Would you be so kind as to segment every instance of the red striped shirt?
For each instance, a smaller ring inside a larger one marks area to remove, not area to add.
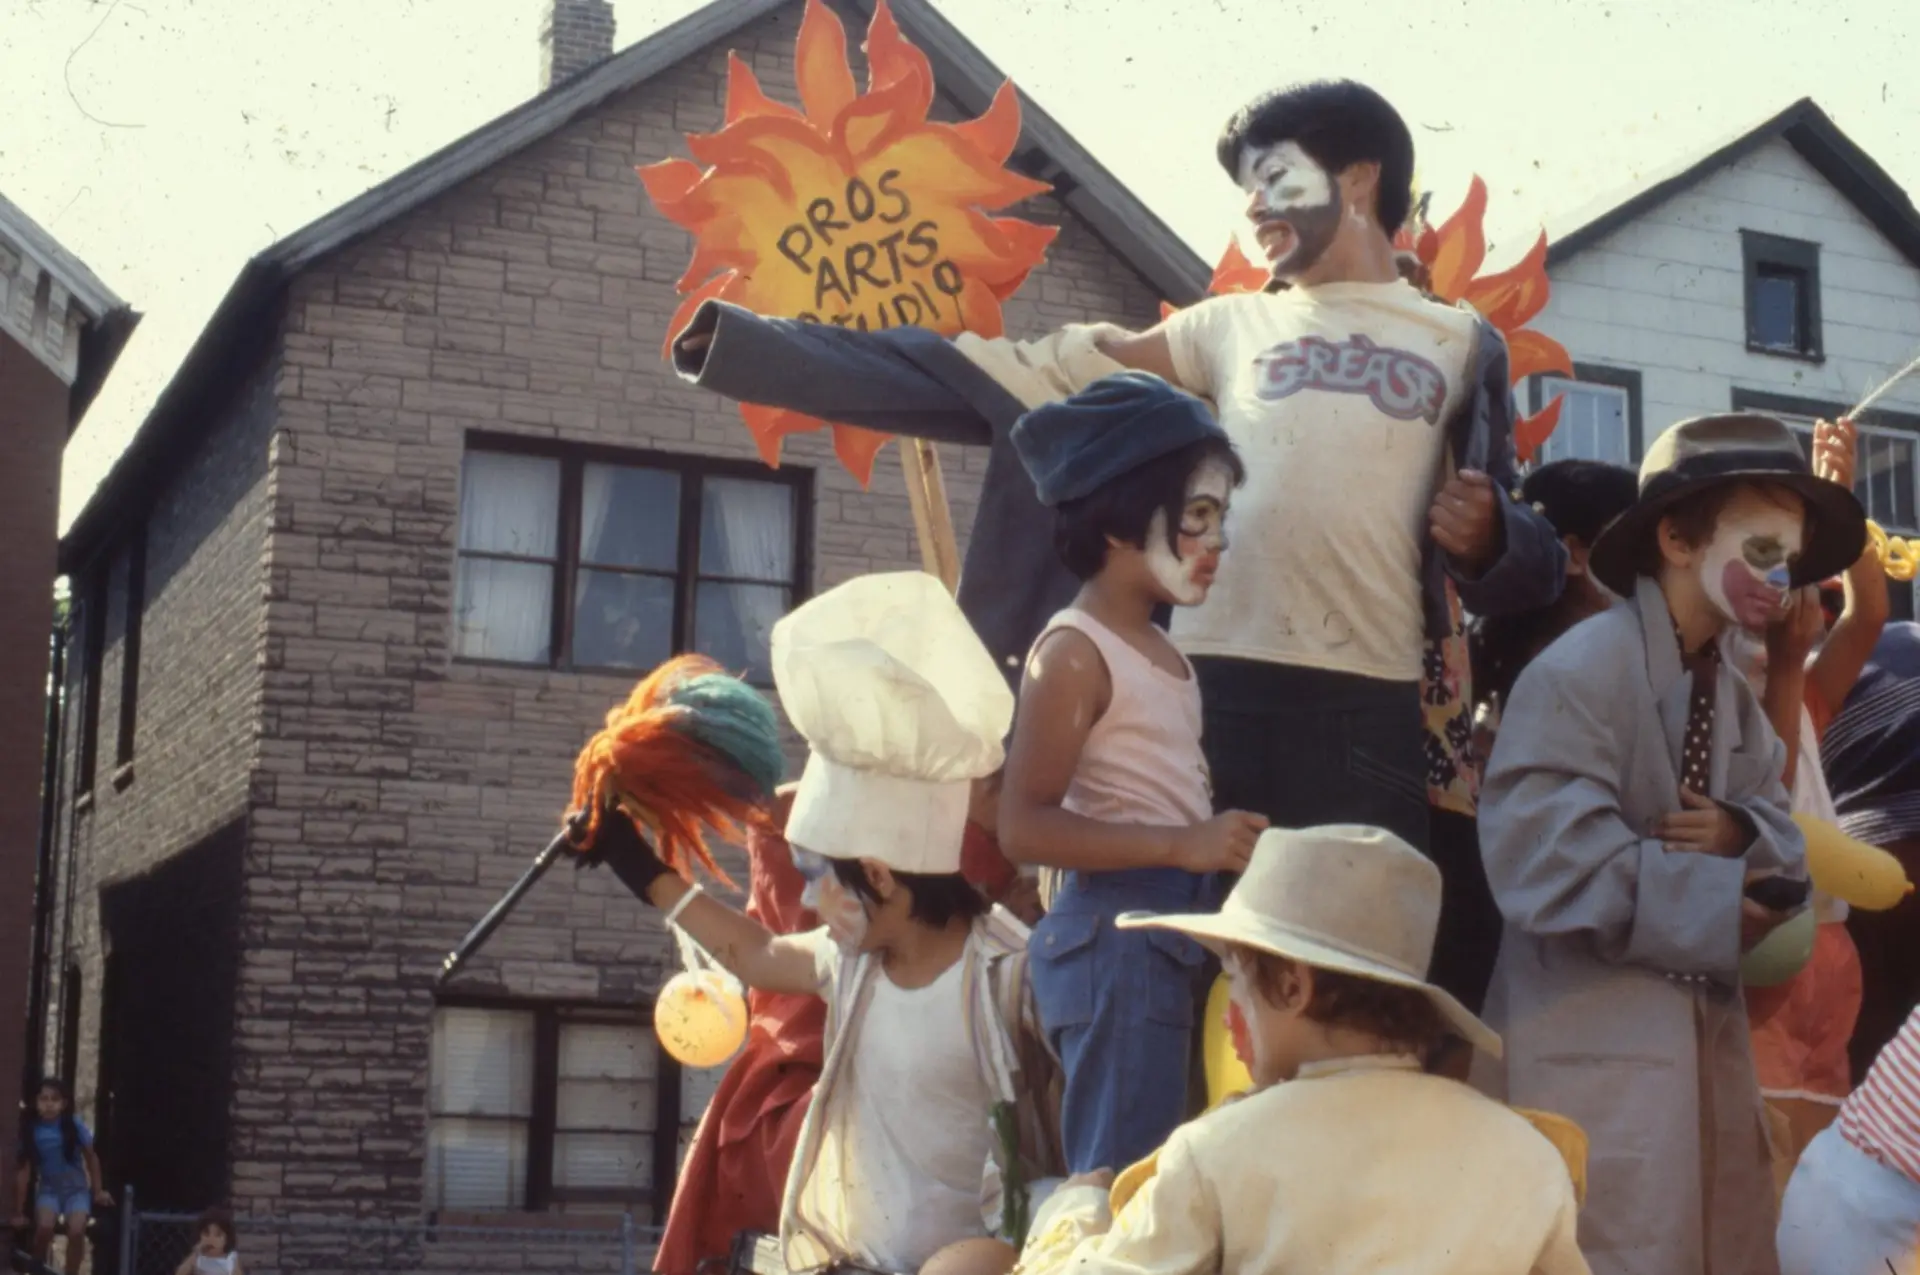
[[[1897,1036],[1882,1051],[1863,1082],[1840,1108],[1839,1123],[1842,1136],[1864,1153],[1920,1182],[1920,1008],[1915,1009]]]

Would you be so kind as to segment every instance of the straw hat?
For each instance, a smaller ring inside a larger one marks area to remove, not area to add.
[[[1461,1037],[1494,1057],[1501,1056],[1501,1038],[1448,993],[1426,981],[1441,907],[1441,875],[1434,864],[1402,839],[1382,829],[1356,825],[1331,825],[1301,829],[1269,829],[1259,838],[1247,870],[1217,914],[1172,915],[1126,914],[1117,919],[1121,928],[1161,928],[1185,934],[1219,954],[1229,942],[1294,960],[1316,968],[1366,978],[1422,992]]]

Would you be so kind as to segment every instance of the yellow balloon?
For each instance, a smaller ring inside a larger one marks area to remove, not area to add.
[[[1812,955],[1817,926],[1812,909],[1807,907],[1776,928],[1741,960],[1742,983],[1750,987],[1771,987],[1785,982],[1803,969]]]
[[[1229,1001],[1229,980],[1223,974],[1217,978],[1207,1001],[1203,1034],[1203,1056],[1209,1110],[1227,1098],[1252,1088],[1252,1077],[1235,1053],[1226,1018]]]
[[[655,1031],[666,1053],[686,1067],[715,1068],[731,1060],[745,1044],[748,1022],[747,1006],[738,985],[720,970],[681,972],[668,981],[656,1000]]]
[[[1832,824],[1803,814],[1792,816],[1805,835],[1809,873],[1815,887],[1824,893],[1865,911],[1885,911],[1899,904],[1914,888],[1898,859],[1886,851],[1848,836]]]
[[[1867,526],[1869,541],[1882,563],[1886,574],[1895,581],[1910,582],[1920,573],[1920,546],[1905,538],[1890,535],[1876,523],[1869,519]]]

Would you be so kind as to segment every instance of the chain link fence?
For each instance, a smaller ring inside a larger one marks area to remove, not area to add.
[[[512,1224],[443,1224],[433,1220],[387,1221],[347,1218],[257,1216],[236,1218],[237,1250],[246,1275],[372,1275],[377,1272],[421,1272],[436,1275],[505,1275],[536,1271],[546,1275],[635,1275],[650,1268],[659,1228],[637,1225],[631,1215],[618,1216],[515,1219]],[[128,1206],[119,1237],[118,1275],[176,1275],[198,1241],[198,1214],[140,1212]]]

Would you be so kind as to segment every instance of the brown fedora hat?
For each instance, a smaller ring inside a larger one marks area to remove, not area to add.
[[[1632,596],[1639,548],[1654,532],[1662,516],[1678,501],[1714,486],[1743,481],[1768,483],[1790,488],[1805,500],[1808,512],[1805,544],[1790,577],[1795,587],[1811,584],[1846,569],[1858,559],[1866,544],[1865,514],[1852,492],[1836,483],[1814,476],[1795,434],[1779,419],[1759,413],[1732,413],[1698,417],[1677,423],[1653,440],[1640,467],[1637,502],[1608,525],[1590,549],[1589,568],[1598,580],[1617,595]]]

